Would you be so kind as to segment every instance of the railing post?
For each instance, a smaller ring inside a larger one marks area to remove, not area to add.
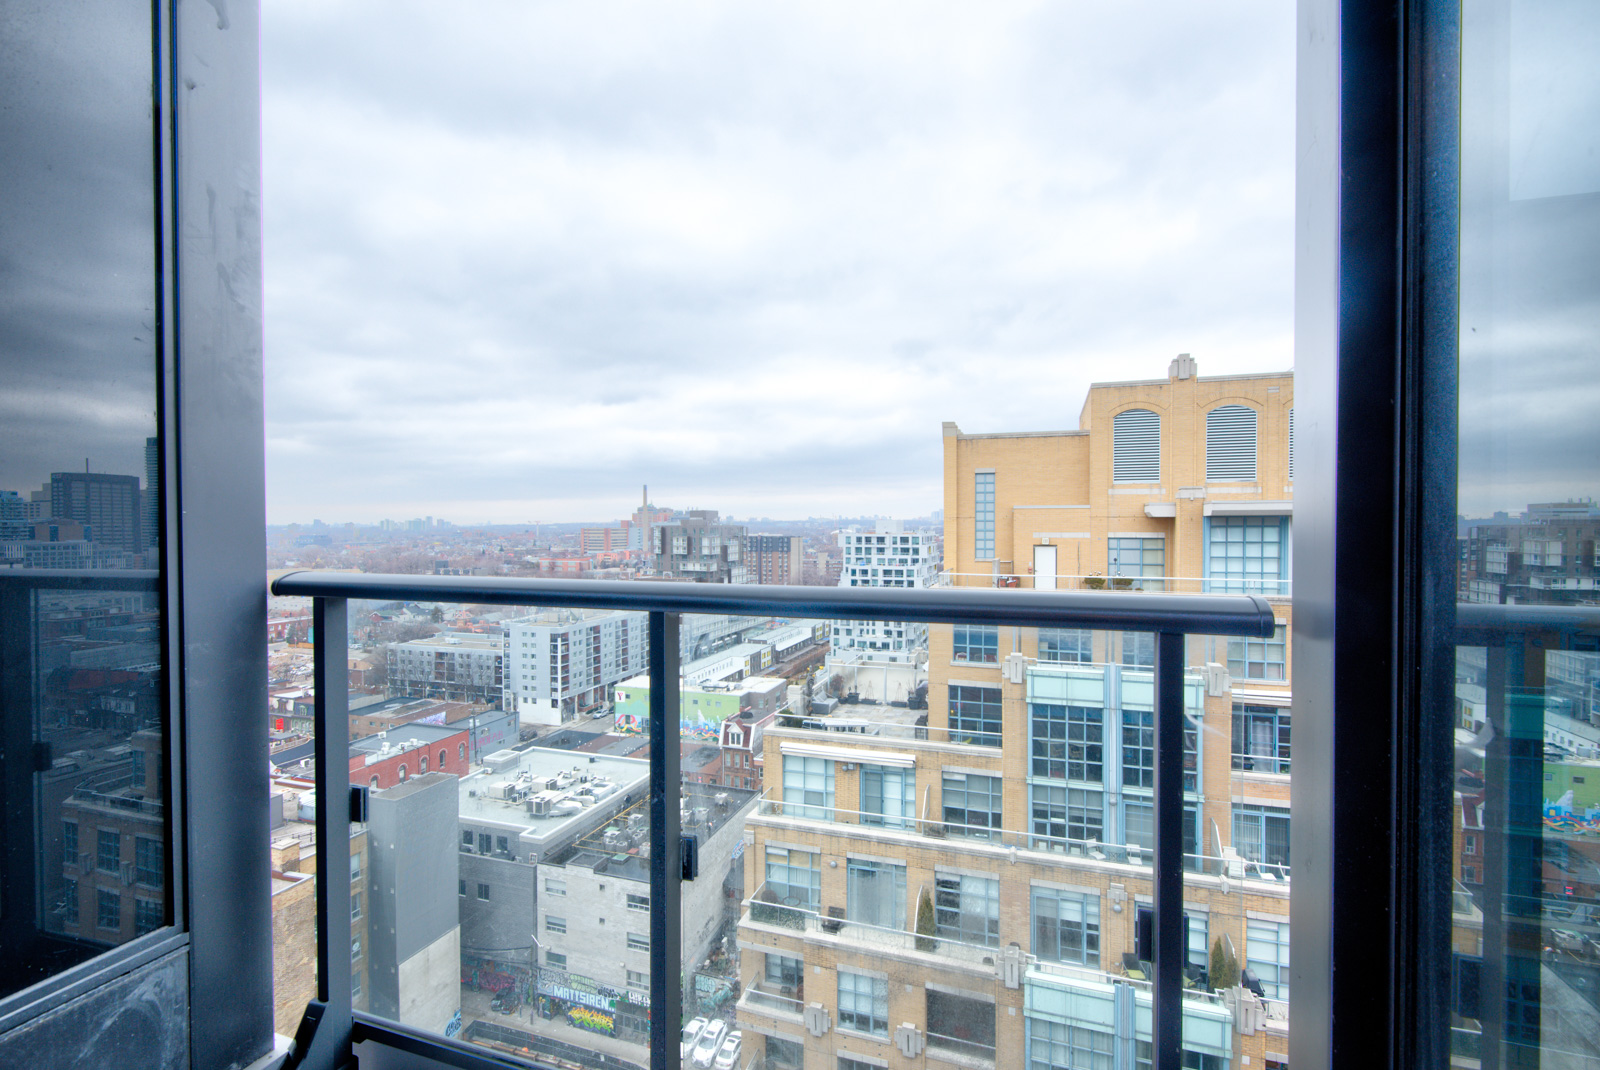
[[[316,813],[316,865],[318,999],[323,1005],[307,1048],[297,1063],[308,1070],[335,1070],[351,1062],[352,998],[349,835],[348,604],[345,598],[317,597],[313,605]]]
[[[1182,1041],[1182,976],[1188,949],[1183,946],[1183,857],[1182,824],[1184,817],[1183,776],[1184,754],[1184,698],[1183,694],[1184,634],[1161,632],[1155,636],[1155,845],[1153,875],[1153,903],[1152,1070],[1180,1070]]]
[[[654,611],[649,614],[650,739],[651,945],[651,1070],[677,1070],[681,1063],[677,1048],[682,1003],[680,962],[681,958],[680,767],[679,640],[680,614]]]

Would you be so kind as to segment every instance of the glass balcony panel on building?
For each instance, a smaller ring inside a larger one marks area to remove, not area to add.
[[[160,352],[154,81],[150,8],[95,1],[67,9],[21,5],[7,11],[7,56],[0,73],[6,118],[0,125],[0,291],[7,295],[0,390],[8,403],[0,441],[0,723],[6,852],[0,872],[0,996],[15,992],[171,923],[167,645],[169,623],[162,606],[164,444],[158,423]]]
[[[1451,1066],[1588,1066],[1600,1061],[1600,852],[1594,844],[1600,809],[1600,623],[1595,614],[1600,565],[1593,548],[1600,528],[1600,431],[1592,415],[1600,394],[1592,357],[1600,343],[1600,167],[1593,147],[1600,116],[1591,54],[1600,44],[1600,14],[1583,4],[1526,5],[1490,0],[1463,8],[1461,43],[1459,378],[1456,437],[1455,545],[1428,563],[1432,578],[1456,594],[1453,684],[1430,712],[1452,754],[1450,825],[1427,833],[1448,838],[1448,872],[1433,875],[1449,896],[1452,971]]]

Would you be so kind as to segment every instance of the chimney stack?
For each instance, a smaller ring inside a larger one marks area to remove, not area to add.
[[[1180,353],[1172,361],[1169,366],[1169,379],[1184,380],[1197,377],[1196,363],[1189,353]]]

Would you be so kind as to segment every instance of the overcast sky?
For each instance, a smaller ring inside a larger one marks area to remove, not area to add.
[[[274,522],[443,516],[456,522],[610,520],[636,506],[642,482],[658,504],[749,515],[922,514],[941,506],[941,420],[979,431],[1073,428],[1089,381],[1163,376],[1174,353],[1193,352],[1204,375],[1292,367],[1294,6],[1281,0],[915,4],[368,2],[272,0],[263,5],[269,518]]]

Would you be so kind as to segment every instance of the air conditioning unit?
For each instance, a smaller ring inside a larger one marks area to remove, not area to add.
[[[130,885],[134,882],[135,870],[134,863],[130,862],[125,862],[121,864],[121,878],[124,885]]]

